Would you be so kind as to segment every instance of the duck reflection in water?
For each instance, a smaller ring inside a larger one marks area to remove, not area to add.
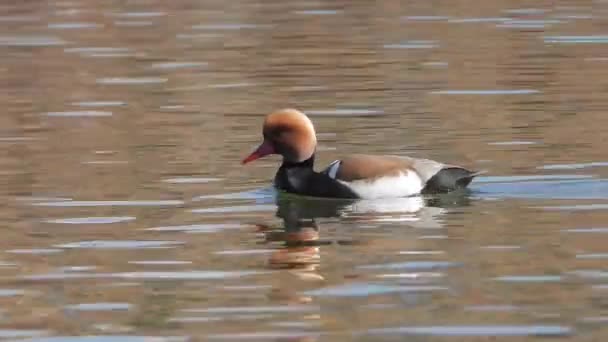
[[[266,224],[255,224],[263,235],[263,243],[280,243],[283,247],[276,250],[269,259],[269,268],[288,269],[302,280],[323,280],[322,276],[316,273],[318,267],[320,263],[320,246],[333,244],[344,245],[361,244],[365,242],[351,239],[324,239],[320,237],[322,223],[329,226],[338,222],[369,225],[386,223],[401,224],[406,227],[419,228],[441,228],[442,224],[441,216],[445,214],[450,208],[468,206],[470,200],[468,191],[459,191],[425,198],[421,196],[381,200],[345,200],[310,198],[286,193],[279,193],[276,197],[277,210],[276,215],[284,223],[276,228]]]

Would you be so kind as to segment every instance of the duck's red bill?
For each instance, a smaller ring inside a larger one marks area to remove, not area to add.
[[[268,155],[276,153],[275,152],[275,150],[271,143],[264,141],[258,148],[242,161],[242,165],[250,162]]]

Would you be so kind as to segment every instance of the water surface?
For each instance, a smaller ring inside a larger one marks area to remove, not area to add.
[[[0,36],[3,112],[0,121],[0,168],[3,236],[0,246],[0,296],[2,300],[0,339],[26,341],[116,342],[121,341],[279,341],[526,340],[604,341],[607,337],[608,255],[608,169],[606,150],[608,69],[607,2],[542,2],[497,0],[481,2],[322,2],[242,0],[230,1],[140,1],[114,2],[94,1],[6,2],[0,19],[5,29]],[[441,196],[372,201],[328,201],[278,194],[269,185],[280,160],[274,156],[243,167],[239,162],[260,140],[263,115],[281,107],[296,107],[310,114],[319,136],[318,168],[347,153],[396,154],[435,159],[485,171],[466,192]]]

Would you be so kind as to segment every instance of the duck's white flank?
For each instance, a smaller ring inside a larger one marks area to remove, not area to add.
[[[423,182],[416,172],[409,170],[405,170],[397,175],[386,176],[370,180],[357,180],[352,182],[338,181],[345,185],[355,192],[361,199],[394,198],[405,197],[418,194],[420,193],[424,186]]]

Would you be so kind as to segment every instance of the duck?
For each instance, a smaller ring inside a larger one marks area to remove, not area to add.
[[[320,172],[314,171],[317,142],[317,138],[314,126],[309,117],[299,110],[289,108],[274,111],[265,117],[262,129],[263,141],[252,153],[242,160],[242,165],[270,155],[282,155],[282,162],[274,178],[274,186],[281,191],[304,196],[343,199],[376,199],[409,197],[418,195],[446,193],[466,188],[479,173],[460,166],[441,163],[433,160],[403,156],[358,154],[349,155],[332,162]]]

